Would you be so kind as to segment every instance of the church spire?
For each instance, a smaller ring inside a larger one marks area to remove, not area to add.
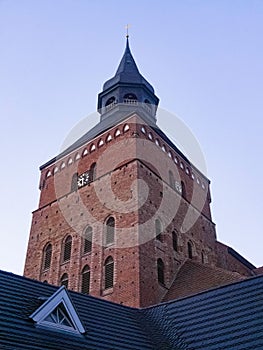
[[[122,110],[127,110],[127,105],[129,105],[129,111],[131,108],[134,110],[147,104],[146,108],[144,108],[144,114],[147,114],[147,118],[155,122],[155,117],[156,111],[159,101],[158,97],[154,93],[154,89],[151,85],[141,74],[131,53],[129,42],[129,35],[127,32],[126,39],[126,47],[114,77],[105,82],[103,86],[103,90],[98,97],[98,110],[101,115],[101,120],[116,112],[117,107],[119,111],[123,106]]]
[[[126,47],[122,58],[117,69],[115,76],[109,80],[105,82],[103,86],[103,90],[105,90],[117,83],[136,83],[143,84],[153,93],[154,93],[154,89],[140,73],[135,61],[133,57],[130,49],[129,40],[129,35],[127,35],[126,38]]]

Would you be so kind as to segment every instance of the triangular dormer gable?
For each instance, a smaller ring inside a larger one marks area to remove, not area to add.
[[[62,286],[32,314],[30,316],[31,319],[36,322],[37,325],[55,329],[60,330],[82,334],[85,333],[85,330],[65,287]]]

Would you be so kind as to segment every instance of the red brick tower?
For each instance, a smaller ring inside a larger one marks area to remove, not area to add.
[[[191,164],[188,160],[156,125],[156,112],[159,100],[155,95],[152,87],[141,75],[132,56],[127,38],[126,49],[115,76],[104,84],[103,89],[98,98],[98,110],[101,115],[99,123],[71,146],[56,157],[40,167],[41,172],[39,208],[34,211],[24,272],[25,276],[57,285],[64,284],[71,289],[135,307],[148,306],[162,301],[173,282],[180,267],[188,258],[211,267],[217,265],[215,228],[211,218],[210,203],[209,180]]]

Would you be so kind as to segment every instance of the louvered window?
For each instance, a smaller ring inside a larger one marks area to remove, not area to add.
[[[178,239],[177,234],[174,230],[172,233],[173,247],[174,251],[178,251]]]
[[[68,274],[66,273],[64,273],[61,278],[60,283],[61,287],[62,285],[65,286],[67,289],[68,287]]]
[[[115,221],[113,217],[109,217],[106,223],[106,231],[105,244],[108,245],[114,243],[115,229]]]
[[[183,198],[186,198],[186,191],[185,184],[182,180],[181,183],[181,193]]]
[[[88,265],[87,265],[83,268],[82,273],[82,281],[81,292],[85,294],[89,294],[90,286],[90,269]]]
[[[93,236],[92,227],[90,226],[88,226],[85,231],[84,236],[84,243],[83,252],[84,254],[87,253],[91,252],[92,248],[92,234]]]
[[[192,245],[191,242],[188,242],[187,244],[188,252],[188,256],[191,260],[193,257]]]
[[[162,226],[160,221],[161,220],[157,219],[155,221],[155,231],[156,239],[161,241]]]
[[[164,284],[164,264],[162,260],[160,259],[157,260],[157,265],[158,281],[159,283]]]
[[[105,289],[108,289],[113,287],[114,277],[114,262],[112,257],[108,257],[105,262],[104,266],[105,272],[104,279],[105,277]]]
[[[174,176],[172,172],[173,171],[169,171],[169,183],[172,188],[175,189],[175,183]]]
[[[90,181],[94,181],[96,178],[96,163],[93,163],[90,168]]]
[[[71,191],[76,191],[78,188],[78,174],[76,173],[74,173],[72,177],[71,187]]]
[[[72,241],[72,237],[70,236],[68,236],[65,241],[64,243],[63,260],[65,262],[69,260],[70,260],[71,255]]]
[[[44,254],[43,267],[44,270],[49,269],[51,264],[52,252],[52,246],[49,242],[49,244],[47,244],[44,250]]]

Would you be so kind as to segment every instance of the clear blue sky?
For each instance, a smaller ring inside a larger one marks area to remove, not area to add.
[[[0,212],[1,223],[0,268],[17,273],[22,273],[31,220],[31,211],[37,209],[39,193],[38,189],[39,173],[38,167],[57,154],[61,144],[73,126],[96,109],[97,95],[101,90],[103,82],[113,75],[123,53],[125,41],[125,24],[130,23],[131,49],[141,72],[153,85],[161,101],[160,106],[177,115],[186,123],[200,143],[206,159],[208,174],[211,181],[213,219],[217,226],[218,239],[232,246],[257,266],[263,265],[262,248],[263,239],[261,198],[263,193],[261,154],[263,147],[263,124],[262,120],[263,100],[263,0],[176,0],[156,1],[144,0],[129,2],[122,1],[62,0],[0,0],[0,107],[1,129],[0,147],[2,151],[0,176],[1,190]]]

